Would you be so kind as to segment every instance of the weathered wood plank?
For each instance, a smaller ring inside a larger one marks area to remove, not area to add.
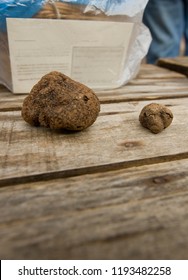
[[[186,83],[181,82],[180,84],[173,84],[170,80],[169,84],[164,82],[159,85],[153,80],[148,83],[145,81],[143,85],[142,81],[141,81],[140,85],[138,80],[136,80],[135,85],[132,85],[135,81],[133,81],[125,86],[115,90],[107,91],[102,91],[98,93],[97,93],[99,97],[101,103],[111,103],[116,102],[114,103],[130,101],[153,100],[162,99],[187,97],[188,95],[188,81],[186,78]]]
[[[68,133],[60,131],[52,131],[48,129],[32,127],[25,123],[22,119],[19,112],[0,112],[0,185],[15,183],[21,180],[38,180],[42,178],[50,178],[82,174],[92,172],[142,164],[151,161],[161,161],[174,159],[175,157],[182,158],[188,157],[188,129],[187,125],[188,113],[188,98],[182,99],[169,99],[167,103],[163,103],[171,108],[174,115],[174,119],[170,127],[161,133],[156,135],[143,128],[138,121],[138,117],[141,110],[148,102],[134,102],[114,104],[102,104],[101,113],[94,125],[88,129],[78,133]]]
[[[183,77],[184,75],[175,71],[171,71],[171,70],[159,67],[156,65],[142,63],[140,67],[140,70],[136,78],[143,79],[158,79],[162,80],[167,78],[171,78],[171,79]]]
[[[158,99],[188,97],[188,82],[187,78],[183,75],[152,65],[142,65],[138,76],[129,83],[122,87],[117,89],[100,91],[96,91],[101,103],[107,103],[131,101],[140,100],[154,100]],[[23,100],[26,95],[16,95],[11,93],[4,87],[0,85],[0,111],[11,111],[20,110],[22,106]]]
[[[177,98],[188,97],[188,80],[184,81],[173,82],[171,81],[157,83],[156,81],[152,80],[148,82],[145,80],[136,80],[118,89],[113,90],[99,91],[95,91],[100,100],[101,104],[107,103],[132,101],[147,100],[152,100],[173,98]],[[0,112],[11,111],[17,111],[21,110],[21,109],[25,95],[14,95],[8,92],[5,92],[0,95]]]
[[[157,61],[157,65],[161,67],[163,67],[169,69],[173,71],[176,71],[187,76],[188,78],[188,57],[184,56],[183,57],[167,58],[162,58]]]
[[[0,212],[0,259],[188,259],[188,218],[188,160],[182,160],[130,168],[111,172],[99,173],[55,180],[12,186],[0,189],[0,208],[4,210]]]
[[[157,87],[149,87],[149,85],[147,89],[144,85],[143,87],[139,85],[137,90],[135,86],[134,89],[131,87],[126,86],[125,88],[117,89],[113,91],[105,91],[97,92],[97,94],[100,100],[101,104],[110,103],[114,103],[130,101],[135,101],[148,100],[148,101],[152,100],[174,98],[181,98],[188,97],[188,93],[187,86],[181,88],[181,86],[168,88],[164,90],[164,86],[161,86],[161,88]],[[7,97],[7,93],[2,95],[1,94],[0,103],[0,112],[13,111],[17,111],[21,110],[22,104],[25,97],[26,96],[20,95],[22,96],[15,96],[15,95]]]
[[[20,111],[24,95],[13,95],[0,85],[0,230],[0,255],[2,259],[140,259],[188,259],[188,253],[188,170],[188,129],[187,125],[188,111],[188,98],[181,98],[188,96],[188,79],[181,74],[151,65],[142,65],[138,76],[126,86],[116,90],[97,92],[102,104],[100,116],[92,127],[79,133],[69,133],[61,131],[51,131],[47,129],[31,127],[22,120]],[[160,134],[155,135],[140,126],[138,119],[139,113],[143,106],[156,99],[165,99],[156,102],[169,106],[175,116],[172,125]]]

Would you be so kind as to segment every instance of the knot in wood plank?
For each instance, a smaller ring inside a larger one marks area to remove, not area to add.
[[[162,184],[170,182],[172,178],[169,176],[165,176],[167,175],[163,176],[159,176],[152,179],[153,183],[158,184]]]

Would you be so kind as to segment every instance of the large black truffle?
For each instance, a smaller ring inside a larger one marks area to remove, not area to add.
[[[75,81],[63,74],[59,72],[54,71],[42,77],[40,81],[33,87],[29,95],[25,99],[23,103],[22,110],[22,116],[25,121],[32,125],[36,126],[40,126],[48,127],[53,129],[82,130],[92,125],[95,121],[99,113],[100,109],[100,103],[98,98],[92,90],[86,86],[80,83]]]

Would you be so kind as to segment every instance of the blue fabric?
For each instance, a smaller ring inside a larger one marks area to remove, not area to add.
[[[6,31],[6,17],[23,18],[30,18],[40,10],[46,1],[44,0],[0,0],[0,30]],[[98,0],[60,0],[58,1],[69,3],[88,5],[93,5],[105,12],[106,11],[111,8],[116,6],[118,4],[124,3],[131,0],[102,0],[104,1]]]
[[[40,10],[44,4],[45,0],[0,0],[0,30],[6,31],[6,19],[7,17],[20,18],[30,18]],[[62,0],[62,2],[67,2],[79,4],[88,4],[89,0],[76,0],[64,1]]]
[[[17,18],[22,17],[24,18],[31,17],[40,10],[44,2],[44,0],[29,0],[31,1],[25,0],[16,0],[18,1],[11,0],[5,1],[0,0],[0,29],[2,30],[6,30],[6,18],[8,17],[12,17]]]
[[[146,7],[143,19],[143,21],[148,28],[150,29],[152,37],[152,42],[149,49],[147,56],[147,62],[152,64],[156,62],[158,58],[165,57],[175,57],[179,55],[180,50],[180,46],[181,40],[184,35],[186,43],[186,48],[185,55],[188,55],[188,0],[149,0],[148,4]]]
[[[129,0],[105,0],[101,1],[97,0],[91,0],[89,1],[88,1],[90,5],[96,6],[99,10],[100,9],[105,12],[106,11],[107,11],[113,7],[113,8],[122,3],[124,3],[128,1],[131,1]]]

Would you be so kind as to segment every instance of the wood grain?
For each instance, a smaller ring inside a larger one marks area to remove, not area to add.
[[[167,58],[161,58],[157,61],[157,65],[161,67],[163,67],[169,69],[173,71],[177,71],[179,73],[183,74],[188,77],[188,57],[184,56],[183,57]]]
[[[182,74],[160,67],[143,64],[137,77],[125,86],[118,89],[97,92],[101,103],[101,111],[97,120],[91,127],[84,131],[76,133],[61,131],[53,131],[39,127],[32,127],[24,122],[21,116],[21,107],[25,95],[13,95],[4,87],[0,85],[0,259],[184,259],[188,258],[188,132],[187,120],[188,116],[188,79]],[[174,118],[170,127],[156,135],[143,128],[138,121],[139,114],[143,106],[154,101],[167,106],[172,110]]]
[[[11,258],[18,259],[188,259],[188,218],[188,159],[167,163],[148,165],[108,172],[34,183],[18,185],[0,189],[0,207],[4,210],[0,212],[0,259],[7,259]]]
[[[96,92],[102,104],[107,103],[115,103],[131,101],[164,99],[171,98],[175,98],[188,97],[188,80],[185,76],[178,73],[154,66],[155,65],[147,65],[143,64],[137,77],[133,80],[121,88],[109,90],[101,90]],[[0,111],[18,111],[21,109],[23,101],[26,95],[22,94],[23,95],[13,94],[4,87],[2,85],[0,88]]]
[[[0,128],[1,132],[0,141],[0,185],[8,184],[22,180],[37,180],[43,178],[52,178],[60,176],[67,176],[117,168],[134,164],[139,164],[152,159],[163,161],[179,155],[183,157],[187,157],[188,149],[187,145],[188,139],[188,130],[187,126],[188,110],[188,98],[183,99],[169,99],[167,104],[174,114],[174,119],[171,126],[161,133],[156,135],[141,127],[138,118],[140,111],[148,102],[109,104],[104,104],[101,109],[101,114],[93,126],[86,130],[76,133],[68,133],[61,131],[54,131],[39,127],[33,127],[25,123],[21,117],[20,112],[0,112]]]

